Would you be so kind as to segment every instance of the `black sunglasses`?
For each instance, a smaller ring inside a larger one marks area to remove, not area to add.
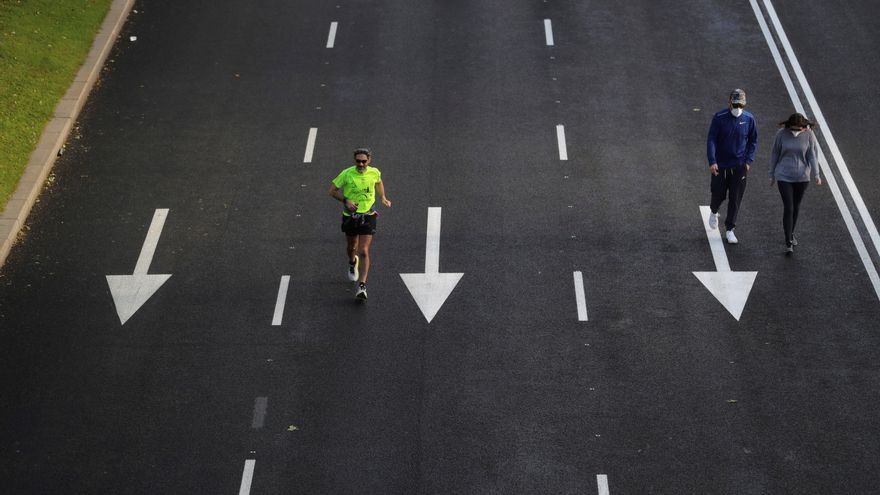
[[[356,162],[360,164],[366,164],[368,160],[365,160],[355,159]]]

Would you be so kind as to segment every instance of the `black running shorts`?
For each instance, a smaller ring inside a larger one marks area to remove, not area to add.
[[[341,229],[347,236],[362,235],[374,235],[377,228],[377,215],[362,215],[342,216],[342,222]]]

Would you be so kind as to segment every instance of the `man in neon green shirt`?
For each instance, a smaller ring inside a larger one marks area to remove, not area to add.
[[[346,255],[349,261],[348,276],[351,281],[358,281],[357,299],[367,299],[366,285],[370,264],[369,248],[377,226],[377,213],[374,208],[376,193],[378,193],[384,207],[391,207],[391,201],[387,199],[379,169],[370,166],[371,160],[370,149],[360,148],[354,151],[355,165],[345,169],[332,181],[329,191],[330,196],[343,203],[342,220],[342,230],[346,235],[347,242]]]

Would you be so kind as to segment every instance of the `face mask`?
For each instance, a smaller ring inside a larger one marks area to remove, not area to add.
[[[742,115],[743,111],[743,109],[741,108],[733,108],[731,109],[731,113],[734,117],[738,117]]]

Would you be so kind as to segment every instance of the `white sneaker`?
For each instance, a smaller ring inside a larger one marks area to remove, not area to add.
[[[738,240],[735,235],[733,229],[726,231],[726,239],[728,244],[737,244]]]
[[[359,276],[359,258],[356,254],[354,264],[349,263],[348,277],[350,281],[357,281]]]
[[[718,213],[711,213],[710,211],[710,215],[708,220],[708,224],[710,228],[710,229],[714,230],[717,228],[718,222]]]

